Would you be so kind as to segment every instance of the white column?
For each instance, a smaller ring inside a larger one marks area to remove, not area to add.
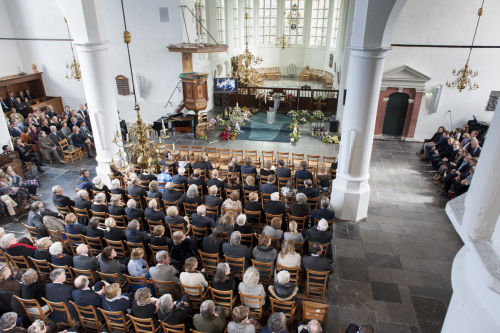
[[[78,43],[76,44],[81,67],[83,84],[87,101],[97,155],[96,158],[98,164],[96,168],[97,175],[106,183],[110,183],[109,175],[110,171],[110,164],[112,160],[119,161],[117,145],[113,143],[114,135],[117,131],[121,133],[119,129],[119,121],[115,96],[115,90],[111,68],[111,64],[107,42],[99,42],[95,43]]]
[[[485,331],[496,332],[500,331],[500,316],[498,316],[498,307],[500,303],[500,199],[498,192],[500,185],[500,178],[497,171],[500,166],[500,151],[497,146],[500,141],[500,106],[497,106],[495,114],[487,135],[470,187],[467,193],[452,200],[446,206],[447,214],[465,244],[454,259],[452,273],[452,281],[453,293],[442,330],[443,333],[454,332],[480,332]]]
[[[12,142],[9,130],[7,123],[7,120],[3,114],[2,115],[0,121],[0,148],[4,145],[9,145],[12,149]],[[2,153],[1,149],[0,153]]]
[[[370,188],[368,184],[370,162],[373,140],[378,99],[386,50],[382,48],[369,50],[370,49],[351,48],[350,56],[349,73],[347,80],[347,94],[342,125],[342,135],[338,159],[339,163],[337,173],[337,177],[334,182],[331,200],[337,216],[343,220],[358,221],[367,217],[368,206],[370,194]]]

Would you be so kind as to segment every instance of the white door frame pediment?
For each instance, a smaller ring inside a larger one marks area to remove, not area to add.
[[[403,65],[396,68],[384,72],[382,79],[381,89],[384,90],[390,87],[401,88],[415,88],[417,92],[421,92],[425,91],[425,84],[432,78],[411,67],[406,65]]]

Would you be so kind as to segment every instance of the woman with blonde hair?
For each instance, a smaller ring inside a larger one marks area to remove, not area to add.
[[[206,269],[202,269],[201,272],[196,270],[198,263],[197,259],[194,257],[190,257],[185,260],[184,270],[186,271],[180,273],[179,279],[182,284],[188,286],[196,287],[201,286],[203,290],[209,285],[204,274],[205,270]],[[192,289],[186,288],[186,293],[194,295],[196,290]]]
[[[272,238],[282,239],[283,235],[283,230],[281,230],[282,220],[280,217],[275,217],[271,219],[271,225],[266,225],[263,229],[262,233],[267,235]]]
[[[48,250],[52,243],[49,237],[41,237],[43,238],[39,238],[36,242],[36,249],[34,253],[34,259],[41,260],[47,260],[47,262],[51,262],[51,256]]]
[[[288,231],[284,233],[284,239],[287,240],[292,240],[298,242],[303,242],[304,240],[303,236],[302,234],[298,232],[298,227],[297,222],[292,220],[292,221],[289,222]]]
[[[127,266],[129,274],[132,276],[137,277],[145,276],[148,271],[149,271],[149,267],[147,263],[144,259],[144,251],[143,249],[139,247],[140,248],[133,248],[131,252],[131,260],[129,261]]]
[[[329,184],[331,177],[329,171],[326,166],[327,165],[321,164],[316,175],[316,178],[320,186],[321,186],[322,192],[327,192],[329,188]]]
[[[281,250],[277,257],[277,264],[282,266],[291,267],[301,267],[301,258],[300,254],[296,252],[295,242],[292,240],[285,240],[281,246]]]
[[[250,175],[245,178],[245,181],[243,189],[247,191],[258,191],[260,187],[255,184],[256,181],[254,176],[252,175]]]
[[[263,306],[265,303],[266,293],[262,284],[259,283],[260,277],[259,271],[253,266],[246,270],[243,276],[243,281],[239,283],[238,289],[241,293],[254,296],[263,296]],[[246,299],[243,300],[244,305],[250,308],[258,308],[260,305],[253,303],[248,303]]]
[[[133,316],[140,318],[148,319],[150,318],[152,319],[156,328],[159,324],[156,314],[157,310],[158,310],[157,299],[152,297],[150,289],[146,288],[140,288],[135,292],[134,296],[134,300],[132,306],[132,312]]]
[[[263,164],[263,168],[260,169],[260,175],[263,176],[268,176],[272,174],[275,174],[275,171],[273,170],[272,161],[270,160],[265,160]]]
[[[129,297],[121,294],[121,289],[120,284],[115,282],[109,285],[106,285],[105,290],[105,294],[102,300],[102,308],[107,311],[121,311],[126,315],[131,306],[131,301]]]
[[[112,194],[110,200],[108,207],[108,212],[110,215],[119,216],[126,215],[125,208],[124,204],[122,200],[122,196],[117,194]]]
[[[223,202],[222,207],[223,210],[229,210],[236,211],[237,214],[240,214],[242,211],[242,204],[240,200],[240,195],[239,191],[232,191],[228,198]]]
[[[18,281],[12,279],[12,272],[9,266],[2,264],[4,265],[0,265],[0,290],[5,291],[13,291],[17,296],[21,296],[21,286]]]
[[[233,213],[232,212],[228,212],[226,213],[220,217],[215,226],[219,226],[222,230],[225,233],[229,236],[234,230],[234,226],[235,222]]]
[[[82,225],[78,222],[78,219],[74,213],[70,213],[66,215],[64,219],[65,223],[65,229],[66,233],[75,235],[80,234],[85,234],[86,232],[86,227]]]
[[[22,275],[21,282],[21,297],[24,299],[34,299],[38,301],[41,306],[46,303],[40,298],[45,297],[45,290],[44,285],[39,282],[39,277],[37,271],[31,268]]]

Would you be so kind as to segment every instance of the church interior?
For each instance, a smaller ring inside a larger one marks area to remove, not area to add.
[[[4,115],[0,123],[0,332],[78,332],[343,333],[400,332],[411,333],[500,331],[500,320],[496,314],[500,301],[500,179],[496,173],[500,164],[499,1],[490,0],[93,0],[0,0],[0,102]]]

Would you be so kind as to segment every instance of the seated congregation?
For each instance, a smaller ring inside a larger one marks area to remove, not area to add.
[[[278,160],[263,156],[262,161],[251,153],[243,157],[235,150],[225,159],[225,150],[217,151],[217,158],[212,158],[208,147],[198,155],[198,150],[171,147],[158,174],[151,170],[139,170],[132,165],[123,173],[115,169],[110,176],[112,180],[109,189],[98,176],[90,180],[88,170],[82,169],[75,187],[76,195],[71,199],[59,184],[52,187],[52,200],[58,212],[52,211],[39,201],[32,201],[25,226],[31,238],[18,239],[12,234],[1,233],[0,245],[3,264],[0,268],[1,302],[6,313],[0,322],[7,332],[31,325],[29,332],[71,330],[93,330],[151,332],[324,332],[329,305],[325,303],[329,275],[333,272],[332,234],[334,217],[328,198],[337,163],[325,156],[322,162],[309,157],[281,155]]]

